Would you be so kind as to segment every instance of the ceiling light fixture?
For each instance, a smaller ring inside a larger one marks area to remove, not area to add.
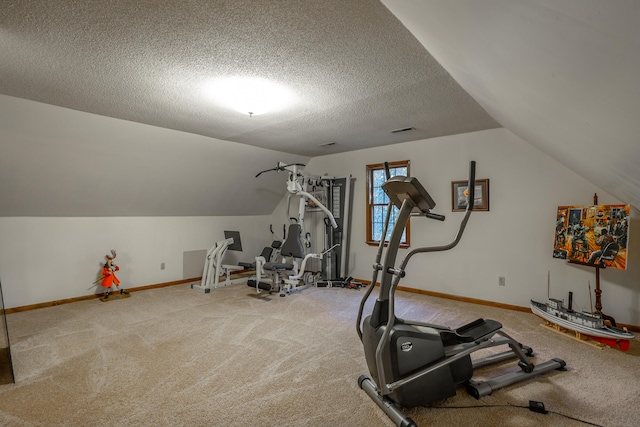
[[[248,114],[250,117],[263,114],[269,112],[275,112],[291,104],[294,98],[293,93],[288,89],[272,81],[263,78],[243,77],[233,77],[216,80],[206,86],[205,92],[209,97],[219,104],[244,114]]]

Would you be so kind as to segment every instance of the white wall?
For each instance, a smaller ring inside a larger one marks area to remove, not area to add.
[[[0,95],[0,217],[96,217],[269,215],[280,200],[280,193],[273,193],[277,176],[267,173],[256,179],[257,172],[276,166],[278,161],[290,163],[307,162],[305,157],[138,123],[101,116],[7,96]]]
[[[0,276],[6,308],[17,307],[102,292],[99,285],[91,287],[92,282],[98,278],[107,253],[112,249],[117,249],[116,264],[122,269],[116,274],[125,288],[137,287],[183,279],[183,252],[210,248],[217,241],[224,239],[224,230],[240,230],[243,247],[243,252],[228,251],[224,262],[250,261],[271,241],[268,226],[269,216],[245,216],[241,217],[112,217],[52,218],[20,217],[0,218]],[[165,262],[165,270],[160,269],[161,262]]]
[[[411,220],[411,248],[449,243],[454,237],[464,213],[451,212],[451,181],[467,179],[469,160],[477,160],[477,179],[490,179],[490,211],[473,213],[460,244],[451,251],[416,256],[408,266],[403,286],[527,307],[531,298],[543,300],[547,297],[547,271],[551,273],[551,295],[563,299],[569,291],[574,291],[574,308],[590,308],[588,281],[595,287],[595,268],[569,264],[565,261],[552,258],[553,242],[557,205],[592,205],[594,192],[598,194],[600,204],[623,203],[587,181],[505,129],[492,130],[392,145],[378,148],[313,158],[305,169],[311,173],[337,175],[352,173],[355,178],[352,234],[351,239],[351,276],[371,280],[376,248],[365,245],[365,168],[367,164],[410,159],[411,174],[419,179],[437,203],[434,212],[447,215],[445,223],[419,218]],[[640,239],[634,231],[639,226],[637,212],[632,212],[628,271],[601,270],[603,310],[620,322],[640,325]],[[498,286],[498,276],[506,277],[506,287]],[[408,251],[400,250],[397,265]]]
[[[376,248],[365,245],[365,164],[411,159],[411,173],[421,180],[438,205],[434,211],[448,216],[444,223],[423,219],[412,219],[412,248],[452,241],[463,214],[451,212],[451,181],[466,179],[469,160],[477,160],[477,179],[490,178],[490,212],[474,212],[459,247],[449,252],[418,256],[408,266],[404,286],[528,307],[529,298],[546,298],[547,272],[551,272],[552,296],[565,298],[568,291],[573,291],[575,308],[589,308],[588,280],[594,288],[595,276],[593,268],[568,264],[551,256],[557,205],[592,203],[594,193],[598,193],[600,203],[622,203],[505,129],[498,129],[313,158],[305,170],[313,174],[345,175],[350,173],[355,177],[350,262],[350,276],[370,280]],[[223,230],[240,230],[244,253],[228,252],[229,261],[250,260],[270,243],[269,223],[279,234],[284,221],[283,202],[271,216],[221,217],[152,217],[64,218],[0,217],[0,274],[7,308],[87,295],[98,291],[89,285],[96,279],[105,255],[112,247],[118,250],[119,275],[125,287],[136,287],[182,279],[182,252],[208,248],[223,237]],[[625,271],[607,269],[601,271],[604,311],[623,323],[640,325],[640,238],[637,212],[632,211],[629,269]],[[281,174],[281,187],[270,189],[285,196],[286,175]],[[498,287],[498,276],[506,276],[506,287]],[[160,262],[166,262],[166,270],[160,270]],[[398,262],[407,252],[401,249]]]

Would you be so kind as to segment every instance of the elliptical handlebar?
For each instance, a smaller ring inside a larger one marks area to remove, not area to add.
[[[434,219],[440,221],[445,221],[446,217],[444,215],[432,213],[426,213],[428,214],[424,214],[424,216],[430,219]]]
[[[469,167],[468,191],[467,210],[472,211],[474,206],[475,196],[475,174],[476,162],[471,160]]]
[[[363,334],[361,326],[364,307],[367,300],[375,287],[379,273],[382,269],[382,265],[380,263],[384,249],[385,243],[385,237],[386,237],[392,209],[392,202],[389,200],[386,211],[385,219],[383,226],[381,237],[376,255],[375,262],[373,266],[374,270],[372,281],[369,287],[366,291],[361,301],[356,322],[356,330],[358,335],[361,340],[363,339]],[[389,163],[385,161],[384,164],[385,176],[388,181],[391,177]]]
[[[476,164],[475,161],[471,161],[469,167],[468,185],[467,208],[466,210],[472,211],[474,207],[475,193],[475,168]],[[420,216],[424,216],[427,218],[436,220],[441,221],[445,221],[446,217],[444,215],[438,214],[431,212],[426,212],[428,213],[416,214],[414,215]]]
[[[379,247],[374,268],[373,280],[361,302],[356,325],[358,336],[363,340],[361,325],[364,305],[375,285],[378,275],[382,270],[383,278],[380,284],[379,302],[386,301],[390,302],[386,308],[389,312],[383,314],[384,310],[375,314],[385,321],[393,322],[394,313],[393,300],[394,290],[403,274],[396,274],[392,284],[391,277],[385,277],[385,269],[380,263],[384,245],[381,240]],[[453,241],[447,245],[418,248],[410,251],[400,265],[397,271],[403,273],[411,257],[419,253],[442,251],[451,249],[459,243],[473,209],[473,199],[475,192],[475,173],[476,165],[475,161],[471,161],[469,167],[468,190],[468,200],[466,213],[459,227],[458,233]],[[409,217],[411,206],[400,210],[406,210],[406,214],[397,217],[387,251],[384,264],[388,269],[395,265],[395,258],[397,254],[397,243]],[[424,216],[428,218],[444,221],[445,216],[429,212],[423,213],[419,216]],[[387,211],[387,216],[383,225],[383,235],[385,235],[389,222],[389,216],[392,204],[390,200]],[[388,172],[388,166],[386,162],[384,167]],[[402,230],[395,229],[402,226]]]
[[[404,260],[402,261],[400,269],[404,270],[410,258],[417,253],[422,253],[442,251],[448,250],[454,248],[459,242],[466,227],[466,225],[473,210],[475,189],[475,176],[476,162],[471,160],[469,167],[468,190],[468,196],[466,213],[459,227],[458,233],[453,241],[447,245],[417,248],[409,252]],[[431,213],[426,215],[428,217],[432,217],[429,215],[437,215]]]

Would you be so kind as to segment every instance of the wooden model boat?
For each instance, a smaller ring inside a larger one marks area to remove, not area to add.
[[[634,334],[624,329],[606,324],[601,315],[584,312],[579,312],[566,308],[561,300],[549,298],[547,303],[542,303],[537,301],[531,300],[530,305],[533,313],[547,321],[561,327],[590,337],[609,346],[625,351],[629,349],[629,341],[635,338]]]

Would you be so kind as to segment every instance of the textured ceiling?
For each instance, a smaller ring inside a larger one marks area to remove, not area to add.
[[[431,0],[382,0],[386,5],[460,84],[486,111],[506,128],[559,162],[622,201],[640,209],[640,78],[640,2],[636,0],[459,0],[453,1]]]
[[[0,93],[87,112],[305,156],[314,156],[407,141],[501,127],[466,93],[383,4],[376,0],[269,1],[239,0],[145,0],[96,1],[80,0],[3,0],[0,16]],[[269,79],[293,90],[295,99],[291,106],[279,112],[251,117],[219,106],[203,95],[203,88],[216,77],[251,76]],[[392,135],[389,131],[412,126],[412,131]]]
[[[271,213],[285,191],[277,175],[254,180],[255,172],[274,166],[277,161],[306,162],[309,157],[401,142],[476,131],[502,126],[623,202],[640,207],[640,83],[640,3],[636,0],[348,0],[287,1],[141,0],[3,0],[0,4],[0,96],[0,117],[0,216],[246,215]],[[270,79],[296,93],[291,108],[253,118],[216,105],[201,90],[217,77],[252,76]],[[390,130],[414,127],[410,132],[391,134]],[[111,198],[94,197],[109,192]]]

